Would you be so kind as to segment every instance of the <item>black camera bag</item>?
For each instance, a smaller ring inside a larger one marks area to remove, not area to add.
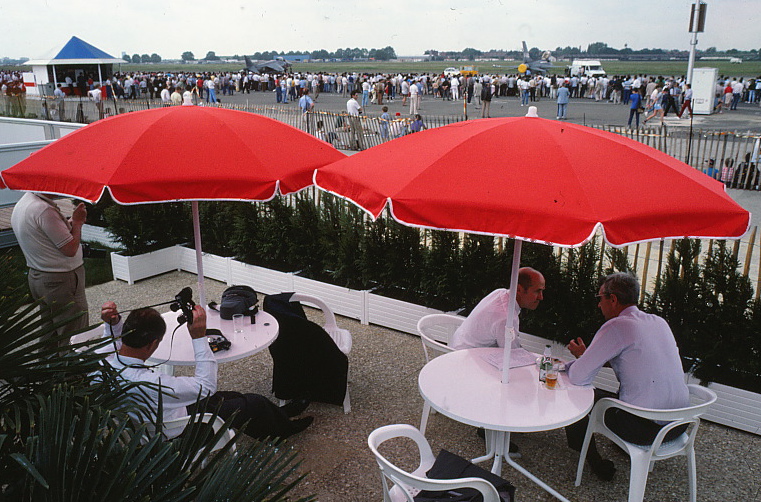
[[[231,320],[234,314],[240,314],[251,317],[253,322],[254,316],[258,311],[258,300],[257,295],[252,287],[244,285],[238,285],[229,287],[223,292],[219,309],[221,319],[227,320]]]

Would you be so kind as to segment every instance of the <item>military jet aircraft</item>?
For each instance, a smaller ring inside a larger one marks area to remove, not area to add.
[[[508,66],[494,65],[495,67],[510,68],[517,69],[520,74],[544,74],[553,69],[560,69],[562,68],[554,65],[556,58],[552,56],[550,51],[544,51],[539,60],[532,60],[529,54],[526,42],[523,40],[523,62],[517,66]]]
[[[289,73],[291,65],[281,57],[272,60],[264,61],[252,61],[248,56],[244,56],[246,64],[246,71],[258,73],[273,73],[277,74],[282,73]]]

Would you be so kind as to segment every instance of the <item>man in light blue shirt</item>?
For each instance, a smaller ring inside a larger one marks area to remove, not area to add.
[[[567,106],[569,102],[570,95],[570,91],[564,84],[560,84],[560,86],[557,92],[557,119],[566,119],[567,115]]]
[[[580,338],[571,341],[568,348],[577,360],[567,363],[569,381],[575,385],[590,385],[603,365],[610,364],[620,383],[618,398],[622,401],[640,407],[654,409],[678,409],[689,405],[689,391],[686,385],[678,348],[673,334],[665,320],[661,317],[638,310],[639,286],[636,278],[627,273],[615,273],[606,277],[598,292],[599,306],[606,320],[587,348]],[[626,441],[642,445],[652,444],[662,425],[630,414],[617,408],[606,412],[605,421],[609,428]],[[587,459],[594,473],[600,478],[610,480],[616,471],[611,461],[601,459],[592,439]],[[588,421],[584,419],[566,428],[569,445],[572,449],[580,450]],[[666,442],[682,434],[686,428],[677,427],[666,435]],[[607,396],[596,390],[596,399]]]

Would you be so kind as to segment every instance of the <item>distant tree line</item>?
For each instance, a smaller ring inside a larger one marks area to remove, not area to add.
[[[585,47],[556,47],[552,52],[553,56],[560,59],[566,59],[582,57],[609,57],[623,59],[686,59],[689,51],[672,49],[646,48],[635,50],[625,46],[623,49],[616,49],[603,42],[594,42]],[[339,48],[332,52],[324,49],[309,51],[271,51],[255,52],[248,56],[255,60],[268,60],[286,56],[307,55],[312,59],[347,61],[360,60],[377,60],[384,61],[396,59],[397,55],[393,47],[389,46],[383,48]],[[485,51],[469,47],[459,51],[441,51],[433,49],[427,50],[423,53],[435,61],[453,60],[467,60],[471,61],[484,58],[501,60],[523,59],[523,50],[512,50],[492,49]],[[748,60],[761,59],[761,49],[742,50],[732,49],[721,51],[714,47],[710,47],[704,50],[697,50],[697,57],[711,56],[741,57]],[[159,63],[162,59],[158,54],[124,55],[123,59],[129,63]],[[545,51],[533,46],[529,51],[530,58],[539,59]],[[213,51],[208,51],[202,61],[217,61],[223,59]],[[181,56],[182,61],[197,61],[194,53],[186,50]],[[232,56],[224,56],[224,59],[243,61],[245,57],[237,54]]]
[[[140,54],[133,54],[131,57],[127,54],[123,54],[122,58],[125,62],[134,64],[149,63],[160,63],[162,60],[161,56],[155,53],[150,55],[146,54],[138,55]]]
[[[557,58],[592,57],[604,56],[625,59],[631,58],[636,59],[651,57],[685,58],[689,55],[687,50],[648,48],[636,50],[626,47],[618,49],[609,46],[603,42],[595,42],[585,47],[558,47],[552,50],[552,55]],[[492,49],[485,51],[472,48],[466,48],[461,51],[440,51],[432,49],[426,50],[424,54],[430,56],[432,60],[444,61],[453,59],[460,60],[473,60],[482,58],[497,59],[520,59],[524,56],[522,50],[512,50]],[[761,59],[761,49],[753,49],[746,51],[735,49],[729,49],[725,51],[720,51],[715,47],[710,47],[704,50],[697,50],[697,56],[718,56],[741,57],[748,59]],[[530,59],[539,59],[545,51],[534,46],[529,51]]]
[[[308,54],[311,59],[340,60],[351,60],[364,59],[387,60],[396,59],[397,55],[393,47],[389,46],[380,49],[352,48],[338,49],[334,52],[330,52],[324,49],[312,51],[273,51],[255,52],[248,56],[254,60],[270,60],[278,57],[302,55]],[[181,56],[182,61],[195,61],[196,59],[192,51],[184,51]],[[221,58],[213,51],[209,51],[203,60],[210,61],[220,60]],[[238,54],[224,58],[243,61],[245,57]]]

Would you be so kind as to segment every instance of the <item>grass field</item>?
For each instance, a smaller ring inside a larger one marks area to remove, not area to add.
[[[293,69],[297,72],[324,72],[333,73],[356,72],[379,73],[438,73],[449,67],[458,67],[469,62],[460,61],[426,62],[385,62],[373,61],[371,62],[348,62],[302,63],[294,64]],[[646,62],[618,61],[602,61],[603,65],[608,75],[639,74],[677,76],[687,74],[687,61]],[[119,65],[123,72],[168,72],[211,71],[216,72],[239,71],[244,65],[233,63],[209,64],[178,64],[160,63],[139,65],[129,64]],[[738,64],[732,64],[727,61],[697,61],[696,67],[717,67],[720,75],[751,77],[761,76],[761,61],[749,61]],[[516,71],[508,67],[518,65],[514,62],[476,62],[481,73],[503,74]],[[558,73],[562,73],[569,62],[558,62]],[[30,69],[26,67],[13,66],[1,68],[8,70]]]

